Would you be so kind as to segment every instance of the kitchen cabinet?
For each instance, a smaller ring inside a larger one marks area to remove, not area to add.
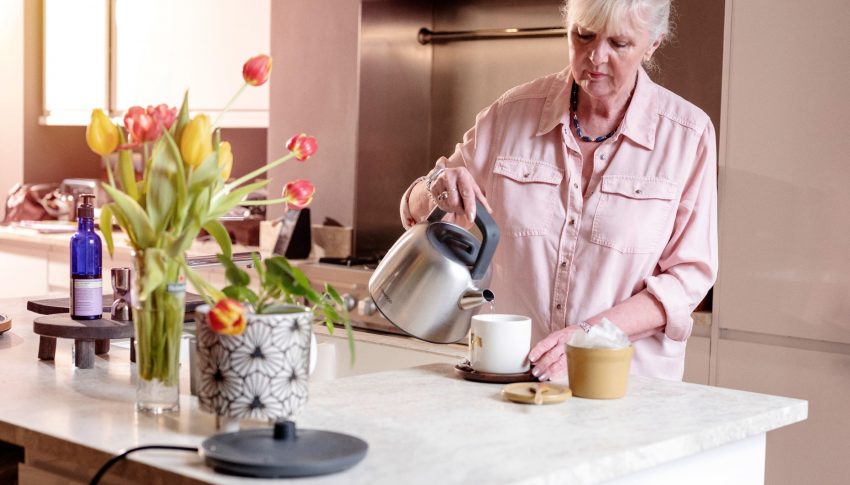
[[[846,483],[848,470],[847,457],[850,453],[850,415],[847,411],[847,405],[850,400],[850,356],[840,353],[799,349],[765,344],[720,339],[718,343],[717,382],[719,386],[756,392],[769,393],[809,400],[809,417],[806,421],[768,435],[765,484],[786,485],[809,483],[826,484]]]
[[[688,340],[686,350],[684,375],[682,381],[706,385],[709,383],[710,369],[710,337],[696,336],[692,335]]]
[[[850,468],[850,417],[846,405],[850,397],[850,262],[847,256],[850,227],[846,222],[850,207],[850,166],[847,162],[850,140],[846,135],[846,114],[850,108],[850,97],[845,94],[850,65],[835,60],[850,58],[850,11],[845,0],[823,0],[814,8],[804,2],[785,0],[726,0],[726,47],[724,73],[724,110],[720,136],[719,214],[720,264],[714,302],[717,333],[714,385],[807,398],[811,404],[811,420],[768,437],[766,482],[771,484],[846,483]],[[787,76],[789,61],[805,79]],[[786,39],[791,31],[794,39],[777,48],[777,39]]]
[[[242,85],[241,66],[249,57],[270,51],[270,0],[44,0],[45,31],[44,36],[44,124],[83,125],[88,124],[91,108],[107,108],[112,116],[121,116],[129,106],[167,104],[178,107],[185,91],[190,89],[190,104],[193,110],[202,111],[215,118]],[[269,88],[267,84],[245,90],[218,125],[225,127],[268,127]]]

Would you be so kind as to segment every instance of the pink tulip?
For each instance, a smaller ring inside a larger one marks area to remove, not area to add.
[[[128,109],[125,115],[124,120],[125,127],[132,140],[134,146],[145,142],[157,140],[164,130],[170,129],[176,119],[177,113],[177,108],[169,108],[166,104],[161,104],[155,107],[150,105],[146,110],[139,106],[134,106]]]
[[[124,117],[124,125],[131,138],[134,143],[141,143],[155,140],[157,136],[154,136],[157,124],[151,116],[147,113],[145,109],[139,106],[134,106],[128,109]]]
[[[294,210],[302,209],[308,206],[312,201],[315,189],[312,183],[305,179],[298,179],[287,183],[284,188],[282,196],[287,203],[289,209]]]
[[[255,86],[259,86],[267,82],[272,70],[272,59],[267,55],[262,54],[251,58],[243,64],[243,78],[248,85]]]
[[[287,143],[286,148],[294,154],[296,159],[300,161],[304,161],[306,160],[315,153],[318,147],[316,138],[308,136],[302,133],[292,137]]]
[[[178,111],[176,107],[169,108],[166,104],[161,104],[155,107],[148,105],[146,113],[153,118],[154,122],[160,125],[160,127],[169,130],[172,126],[177,116]],[[161,134],[161,130],[157,135]]]

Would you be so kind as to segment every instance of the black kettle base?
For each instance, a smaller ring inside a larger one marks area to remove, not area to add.
[[[276,422],[274,429],[254,429],[216,435],[205,440],[200,447],[207,465],[217,472],[233,475],[266,478],[306,477],[340,472],[352,467],[364,458],[368,450],[368,444],[361,439],[347,434],[320,430],[300,429],[296,431],[294,421]]]

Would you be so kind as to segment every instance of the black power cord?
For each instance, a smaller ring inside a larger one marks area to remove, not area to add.
[[[107,461],[97,472],[90,482],[90,485],[97,485],[108,470],[114,465],[125,458],[130,454],[137,451],[153,449],[169,450],[188,451],[197,453],[199,451],[197,447],[176,446],[170,445],[146,445],[129,449]]]

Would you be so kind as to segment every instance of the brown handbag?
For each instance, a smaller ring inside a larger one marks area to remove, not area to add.
[[[27,220],[32,221],[55,220],[69,212],[69,206],[62,196],[59,190],[59,184],[54,183],[34,184],[24,184],[18,183],[10,190],[5,203],[5,215],[1,223],[5,224]]]

